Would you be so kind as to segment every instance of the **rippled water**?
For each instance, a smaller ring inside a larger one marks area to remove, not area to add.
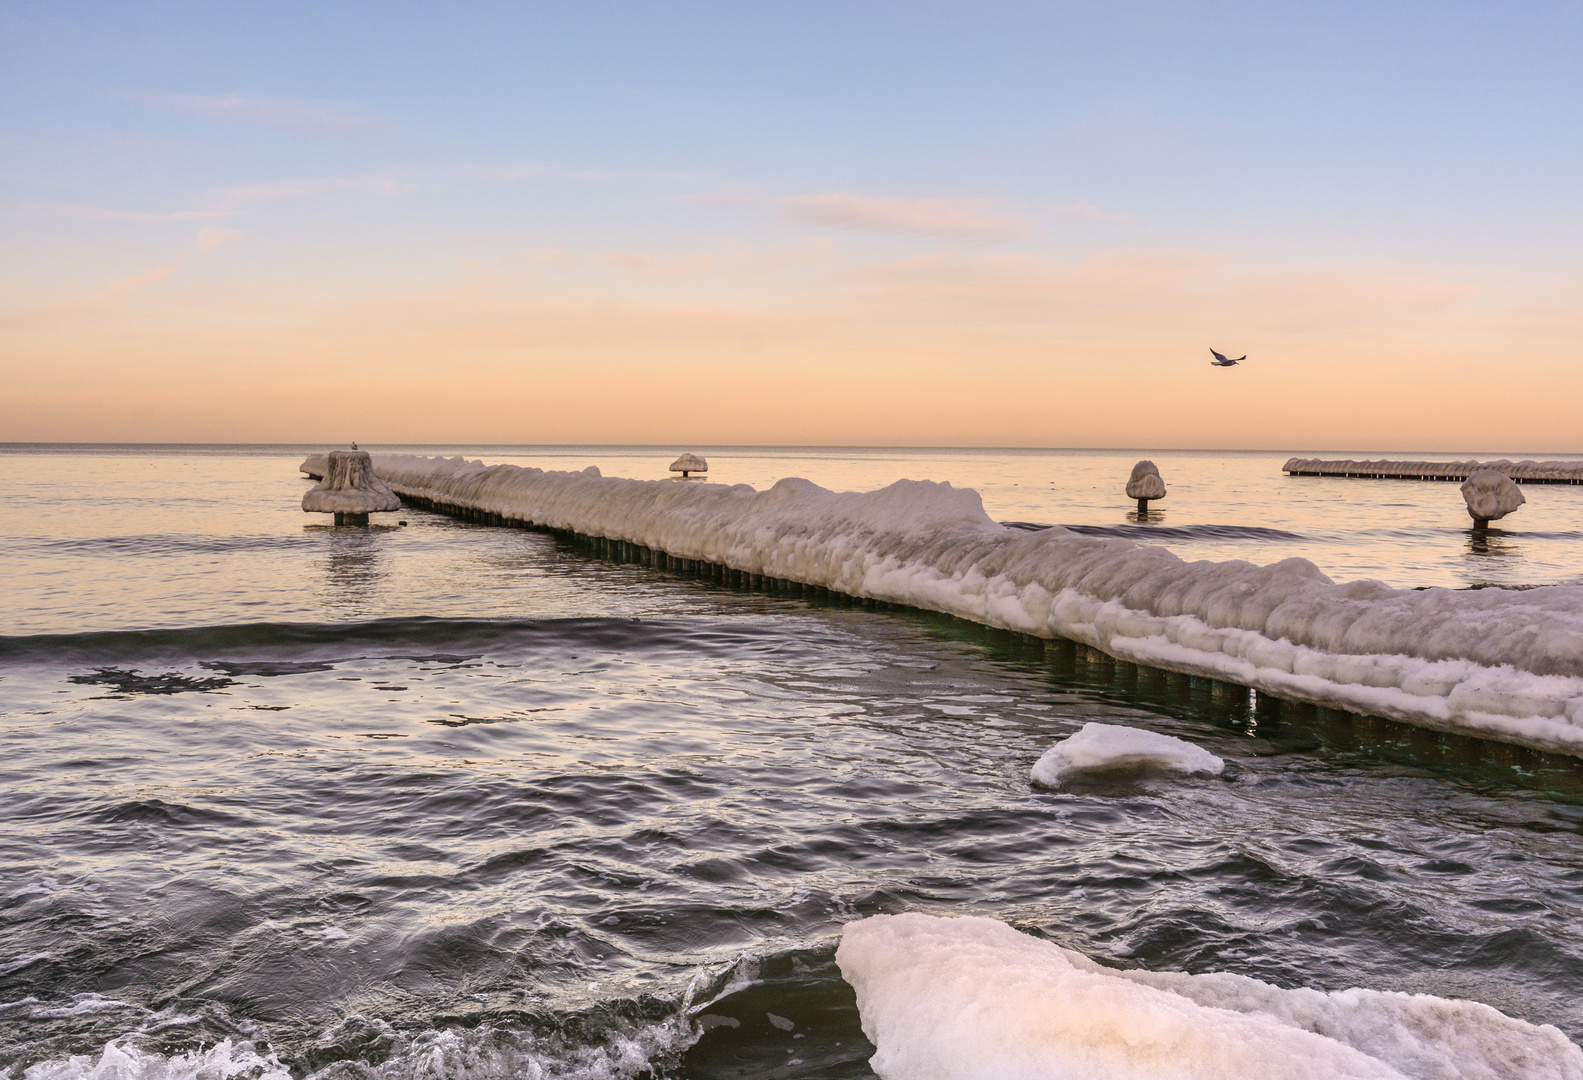
[[[748,592],[588,557],[541,534],[471,525],[408,509],[405,526],[337,531],[300,514],[299,449],[6,453],[0,732],[0,1066],[10,1077],[76,1077],[136,1066],[147,1075],[501,1076],[864,1077],[871,1051],[831,956],[840,924],[858,915],[905,910],[991,915],[1115,964],[1248,974],[1285,986],[1365,986],[1474,998],[1582,1039],[1583,765],[1313,709],[1250,701],[1247,694],[933,616]],[[1559,581],[1579,567],[1578,489],[1533,486],[1495,556],[1472,551],[1455,485],[1280,478],[1281,455],[1153,455],[1171,486],[1163,518],[1138,524],[1114,490],[1138,454],[710,452],[715,477],[761,485],[793,471],[833,487],[869,487],[906,474],[980,485],[996,517],[1152,535],[1190,557],[1312,558],[1335,577],[1375,576],[1403,585]],[[1093,718],[1144,727],[1196,741],[1230,763],[1220,778],[1097,782],[1052,793],[1029,787],[1028,768],[1050,744]],[[662,470],[667,452],[597,449],[490,453],[491,460],[599,465],[609,474]]]

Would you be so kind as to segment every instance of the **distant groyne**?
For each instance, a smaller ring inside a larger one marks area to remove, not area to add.
[[[1512,461],[1504,459],[1489,461],[1468,460],[1464,461],[1370,460],[1299,458],[1293,457],[1282,466],[1287,475],[1430,481],[1464,481],[1475,472],[1488,469],[1500,472],[1519,483],[1583,484],[1583,461]]]

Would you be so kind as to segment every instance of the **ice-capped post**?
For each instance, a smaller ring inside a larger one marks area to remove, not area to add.
[[[1526,501],[1520,487],[1504,473],[1491,469],[1475,471],[1462,483],[1461,490],[1476,529],[1488,528],[1490,521],[1499,519],[1514,511]]]
[[[669,466],[669,471],[681,473],[682,478],[687,478],[691,472],[707,472],[708,468],[707,461],[701,456],[689,452],[683,454]]]
[[[370,512],[394,511],[400,508],[399,498],[374,472],[369,452],[354,449],[332,451],[327,454],[325,474],[319,484],[303,495],[302,507],[305,512],[334,513],[334,525],[367,526]]]
[[[1166,497],[1166,488],[1157,468],[1151,460],[1141,460],[1134,466],[1124,491],[1128,497],[1137,499],[1139,514],[1147,513],[1149,501]]]

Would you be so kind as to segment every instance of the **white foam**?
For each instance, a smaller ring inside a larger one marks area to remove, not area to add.
[[[555,528],[637,544],[675,556],[941,612],[1037,636],[1073,639],[1124,660],[1246,685],[1279,697],[1394,718],[1419,725],[1583,755],[1583,586],[1555,586],[1519,591],[1396,590],[1376,580],[1336,584],[1308,560],[1293,558],[1262,567],[1244,561],[1187,563],[1163,548],[1051,529],[1035,532],[1005,529],[985,515],[978,493],[943,483],[904,480],[868,493],[835,493],[801,479],[784,479],[762,493],[744,485],[691,485],[601,477],[452,459],[380,455],[375,470],[398,492]]]
[[[22,1073],[22,1080],[235,1080],[291,1080],[289,1070],[272,1054],[260,1054],[249,1041],[233,1042],[227,1039],[210,1048],[166,1056],[119,1041],[109,1043],[96,1055],[81,1055],[33,1064]]]
[[[397,1043],[397,1052],[378,1065],[360,1067],[357,1074],[379,1080],[435,1080],[442,1077],[487,1080],[631,1080],[653,1074],[699,1039],[702,1032],[697,1025],[681,1017],[607,1033],[602,1042],[579,1046],[550,1045],[525,1032],[492,1028],[429,1030],[407,1039],[383,1024],[373,1024]],[[20,1080],[292,1080],[288,1068],[271,1052],[260,1052],[252,1042],[225,1040],[211,1047],[167,1056],[139,1047],[130,1036],[109,1042],[99,1053],[40,1062],[23,1071]],[[324,1075],[344,1076],[333,1064],[322,1071]]]
[[[1225,769],[1222,759],[1198,746],[1171,736],[1136,728],[1090,722],[1077,732],[1058,743],[1042,755],[1033,767],[1031,777],[1034,782],[1054,787],[1077,774],[1092,772],[1149,771],[1218,775]]]
[[[1282,1080],[1369,1078],[1388,1080],[1578,1080],[1583,1077],[1583,1053],[1556,1028],[1514,1019],[1480,1003],[1390,992],[1286,990],[1243,976],[1118,971],[992,920],[905,915],[872,917],[846,926],[835,959],[856,992],[863,1030],[878,1049],[870,1064],[882,1080]]]
[[[71,1005],[49,1006],[36,1006],[30,1012],[29,1019],[35,1020],[67,1018],[91,1014],[133,1010],[144,1011],[140,1006],[104,997],[96,993],[87,993],[76,997]]]

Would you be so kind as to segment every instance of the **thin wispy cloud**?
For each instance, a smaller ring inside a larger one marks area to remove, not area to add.
[[[724,192],[707,192],[705,193],[686,194],[674,197],[677,201],[702,203],[714,205],[740,205],[752,203],[759,201],[753,196]]]
[[[632,270],[639,270],[646,269],[652,265],[653,261],[648,257],[638,253],[629,251],[617,251],[601,257],[599,261],[607,265],[618,268]]]
[[[199,210],[188,210],[162,213],[130,211],[66,204],[33,204],[20,211],[29,217],[58,217],[108,221],[119,221],[141,223],[156,223],[193,220],[209,220],[223,218],[231,215],[232,211],[215,209]]]
[[[214,195],[214,205],[221,209],[236,212],[250,204],[288,200],[363,195],[379,197],[391,197],[423,190],[424,186],[415,182],[384,176],[363,176],[359,177],[332,177],[261,182],[222,189]]]
[[[242,234],[238,231],[224,229],[211,223],[205,225],[199,232],[195,238],[194,243],[199,250],[206,251],[212,250],[227,243],[240,239]]]
[[[1020,218],[993,211],[994,202],[985,199],[880,198],[838,192],[784,197],[779,200],[782,216],[797,222],[860,231],[876,231],[975,240],[1005,240],[1023,233],[1026,227]]]
[[[182,269],[180,263],[172,263],[158,266],[113,283],[83,298],[79,303],[94,304],[118,299],[128,294],[142,289],[168,277]]]
[[[238,95],[166,95],[150,95],[148,100],[157,106],[175,111],[241,123],[284,129],[336,133],[373,127],[373,121],[354,107],[346,104],[317,102],[289,98],[253,97]]]
[[[434,190],[432,186],[389,176],[362,176],[358,177],[333,177],[270,181],[223,188],[211,193],[207,208],[162,212],[137,211],[57,203],[24,205],[17,208],[17,212],[29,217],[58,217],[139,223],[164,223],[184,221],[214,221],[246,214],[251,205],[280,201],[356,196],[393,197],[424,190]]]
[[[1079,202],[1063,204],[1056,207],[1056,212],[1064,217],[1097,222],[1120,222],[1129,220],[1128,214],[1108,213],[1088,203]]]

